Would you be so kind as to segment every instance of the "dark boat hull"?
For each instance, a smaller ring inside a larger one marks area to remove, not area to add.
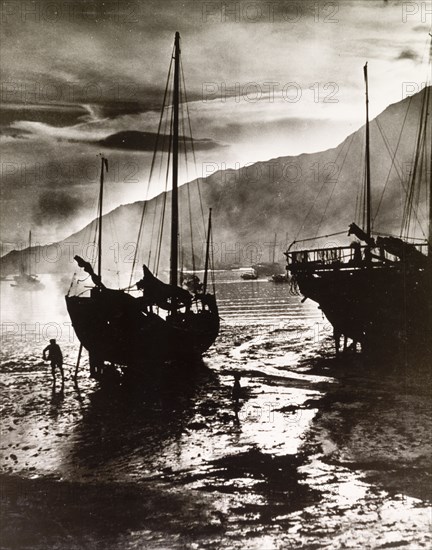
[[[432,296],[431,273],[426,269],[405,269],[399,266],[393,267],[330,270],[311,273],[296,273],[295,279],[302,294],[318,303],[323,312],[334,328],[336,334],[341,334],[361,343],[364,350],[371,353],[404,352],[416,346],[422,346],[425,353],[432,353]]]
[[[178,314],[165,320],[153,313],[141,310],[138,299],[119,291],[107,291],[96,293],[90,297],[66,297],[67,308],[75,331],[79,340],[89,353],[91,361],[99,364],[105,361],[137,370],[141,370],[150,364],[192,359],[199,356],[211,346],[217,337],[219,328],[219,317],[217,311],[204,310],[197,313]]]
[[[258,279],[258,275],[248,274],[242,274],[241,277],[241,279],[246,280],[256,280]]]

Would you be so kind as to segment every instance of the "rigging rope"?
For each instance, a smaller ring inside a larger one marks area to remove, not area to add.
[[[87,260],[92,261],[94,257],[88,259],[88,255],[84,254],[84,248],[88,253],[88,245],[92,244],[94,247],[96,243],[97,231],[97,220],[99,208],[99,195],[95,195],[97,196],[93,200],[93,206],[92,211],[94,212],[93,216],[93,220],[85,227],[84,231],[83,240],[81,241],[82,249],[80,252],[81,255],[86,257]],[[76,272],[71,279],[71,284],[69,290],[69,294],[73,286]],[[75,280],[76,284],[76,287],[78,287],[80,280],[76,278]],[[91,237],[93,232],[93,238]]]
[[[319,191],[314,200],[305,217],[303,222],[296,235],[295,236],[294,242],[297,241],[298,237],[301,233],[305,225],[307,220],[313,209],[325,185],[330,174],[324,179],[324,180]],[[343,143],[341,148],[340,148],[336,158],[335,163],[337,166],[337,162],[341,154],[344,147]]]
[[[164,157],[163,152],[165,151],[167,139],[168,141],[168,154],[166,160],[164,189],[162,195],[161,217],[159,220],[158,236],[155,244],[153,240],[153,230],[155,226],[157,213],[155,209],[154,215],[151,240],[149,250],[150,255],[154,244],[156,247],[156,254],[153,269],[156,276],[158,274],[161,254],[161,249],[163,237],[163,233],[165,228],[165,218],[168,187],[170,164],[171,160],[170,158],[171,154],[174,110],[172,106],[174,97],[172,90],[169,97],[169,105],[171,105],[171,116],[166,115],[165,120],[165,124],[163,132],[163,139],[160,157],[159,168],[159,177],[160,179],[163,169]]]
[[[360,226],[362,225],[362,221],[360,218],[362,212],[364,212],[364,208],[361,208],[361,204],[364,204],[364,199],[363,194],[364,194],[365,162],[365,152],[363,149],[360,167],[363,167],[362,172],[362,176],[357,176],[356,179],[359,180],[361,179],[361,184],[358,189],[356,197],[355,214],[354,218],[357,224]]]
[[[297,243],[312,241],[318,240],[319,239],[332,237],[341,235],[346,234],[346,231],[339,231],[341,232],[336,232],[331,234],[323,235],[318,237],[316,236],[308,238],[303,239],[295,240],[289,245],[290,247]]]
[[[152,177],[159,141],[160,133],[166,102],[169,87],[169,83],[172,69],[173,61],[173,54],[171,60],[169,67],[168,72],[163,101],[159,123],[154,151],[151,165],[150,172],[147,184],[146,197],[144,204],[137,238],[135,251],[132,266],[130,278],[129,282],[129,286],[133,285],[132,284],[132,280],[136,264],[139,246],[140,244],[144,221],[150,184]],[[173,51],[174,54],[174,48]]]
[[[155,264],[155,275],[157,276],[159,272],[160,259],[161,253],[165,220],[166,206],[168,190],[168,186],[170,167],[172,141],[173,140],[169,139],[168,148],[168,153],[166,169],[165,180],[165,189],[163,195],[163,199],[162,214],[160,220],[159,232],[158,236],[157,247],[157,252]],[[171,137],[173,130],[174,109],[171,110],[170,129],[169,135]]]
[[[387,175],[386,181],[383,188],[378,204],[375,215],[373,219],[374,224],[378,215],[383,199],[386,190],[390,179],[390,174],[394,166],[398,176],[402,187],[406,194],[406,189],[404,185],[403,178],[402,170],[397,161],[397,155],[410,108],[413,95],[409,99],[407,107],[398,139],[394,152],[392,154],[390,143],[381,124],[378,119],[379,118],[375,119],[382,138],[384,143],[391,158],[391,165]]]
[[[323,214],[317,229],[316,235],[318,235],[320,228],[326,214],[329,205],[333,195],[335,189],[338,182],[338,177],[336,177],[335,180],[332,190],[329,197]],[[354,137],[354,134],[352,134],[351,138],[346,151],[345,156],[343,160],[341,168],[338,175],[340,174],[345,164],[346,159],[352,142]]]
[[[413,211],[414,196],[419,166],[419,160],[421,152],[424,148],[425,144],[425,140],[427,115],[427,106],[429,98],[429,94],[430,88],[427,88],[424,94],[421,110],[419,127],[416,142],[414,161],[414,167],[410,178],[409,187],[404,210],[401,231],[401,237],[404,235],[408,235],[409,233]],[[420,231],[425,234],[419,222]]]
[[[168,187],[168,176],[166,173],[165,178],[165,184],[163,193],[154,199],[154,206],[152,226],[150,241],[149,246],[148,265],[150,268],[150,262],[154,241],[154,236],[156,228],[156,219],[160,202],[162,201],[162,211],[165,212],[166,204],[166,195]],[[159,165],[159,179],[162,172],[164,156],[162,154],[166,146],[166,141],[168,138],[168,147],[171,148],[172,119],[173,113],[171,110],[171,118],[165,115],[165,123],[162,135],[162,144]],[[158,236],[156,240],[156,252],[153,263],[153,271],[156,275],[156,270],[158,263],[158,251],[160,256],[160,250],[157,245],[159,241],[160,227],[158,229]],[[168,103],[171,104],[173,99],[173,93],[171,93],[168,99]],[[166,171],[169,170],[169,154],[168,154]],[[168,124],[170,124],[169,129],[169,133],[168,130]]]
[[[194,167],[195,167],[195,173],[197,184],[198,193],[201,213],[203,228],[203,233],[206,234],[206,227],[201,191],[200,187],[201,179],[202,178],[198,178],[198,175],[196,171],[196,160],[195,147],[193,137],[189,108],[189,104],[183,69],[183,64],[181,60],[180,67],[181,71],[181,75],[183,86],[184,96],[186,108],[186,112],[189,129],[189,134],[191,145],[192,154]]]
[[[193,272],[195,275],[196,269],[195,261],[194,244],[193,232],[192,215],[191,199],[190,190],[190,186],[191,185],[187,184],[188,215],[189,215],[189,227],[191,243],[192,265]],[[187,182],[189,180],[188,173],[188,169],[187,146],[186,141],[184,119],[184,115],[182,118],[182,134],[185,157],[186,177]]]
[[[214,254],[213,235],[213,231],[211,226],[208,237],[210,239],[209,242],[211,246],[210,265],[211,274],[212,280],[212,284],[213,294],[215,298],[216,296],[216,286],[215,282],[214,261]]]

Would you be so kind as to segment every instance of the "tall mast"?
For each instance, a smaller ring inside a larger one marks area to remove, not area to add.
[[[171,244],[170,267],[170,283],[172,287],[177,287],[178,281],[178,197],[178,144],[179,122],[179,76],[180,54],[180,36],[178,31],[175,35],[174,56],[174,80],[173,103],[173,155],[172,178],[172,202],[171,225]],[[173,291],[172,302],[172,312],[176,311],[176,305]]]
[[[432,265],[432,122],[429,125],[429,130],[431,142],[430,147],[431,147],[430,151],[429,182],[429,221],[428,244],[428,255],[429,261]],[[428,116],[432,120],[432,103],[431,98],[432,76],[432,33],[429,33],[431,40],[429,55],[429,69],[428,82],[429,86],[425,91],[427,104],[426,105],[426,121]],[[425,130],[427,134],[427,124]],[[425,143],[427,144],[427,139],[425,139]]]
[[[427,106],[426,111],[426,122],[429,116],[431,122],[429,125],[429,131],[431,143],[430,147],[429,172],[429,221],[428,244],[428,253],[429,261],[432,262],[432,111],[431,91],[432,81],[431,84],[425,91],[426,95]],[[425,130],[427,134],[427,125]],[[425,141],[427,142],[427,138]]]
[[[366,96],[366,186],[365,190],[366,208],[366,233],[369,241],[371,235],[371,186],[370,163],[370,139],[369,116],[369,105],[368,82],[368,76],[367,61],[364,67],[365,90]]]
[[[275,233],[275,236],[273,250],[272,261],[273,265],[275,263],[276,255],[277,237],[277,233]]]
[[[210,244],[212,225],[212,210],[210,207],[209,212],[208,226],[207,235],[206,251],[205,262],[204,280],[203,285],[203,293],[205,294],[207,290],[208,272],[209,265],[210,249]]]
[[[28,258],[27,263],[28,275],[31,275],[31,229],[29,232],[29,247]]]
[[[101,280],[102,262],[102,220],[103,198],[104,172],[104,168],[108,169],[108,164],[107,160],[101,154],[101,160],[100,183],[99,205],[98,234],[98,275]]]

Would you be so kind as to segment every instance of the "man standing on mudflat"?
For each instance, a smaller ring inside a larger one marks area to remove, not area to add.
[[[51,363],[51,365],[53,380],[55,383],[55,370],[57,366],[60,370],[62,381],[62,386],[64,383],[63,358],[60,346],[57,344],[55,339],[51,339],[49,344],[43,351],[43,360],[49,360]],[[45,355],[48,351],[48,356]]]

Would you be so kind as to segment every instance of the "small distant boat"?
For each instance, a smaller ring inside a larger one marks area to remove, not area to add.
[[[256,273],[258,277],[270,277],[274,274],[283,272],[284,266],[277,262],[265,262],[261,263],[252,265],[252,268]]]
[[[286,274],[281,273],[279,274],[273,274],[269,280],[271,282],[273,282],[279,284],[284,283],[288,283],[289,281],[288,275]]]
[[[29,231],[29,245],[25,263],[23,261],[21,264],[20,274],[13,277],[14,282],[10,285],[13,287],[20,290],[41,290],[45,288],[39,279],[37,275],[31,273],[31,231]]]
[[[277,234],[275,232],[272,250],[272,261],[255,264],[251,266],[250,270],[242,274],[241,278],[245,280],[255,280],[261,277],[268,277],[270,282],[271,281],[279,283],[288,281],[287,275],[283,274],[284,269],[282,265],[276,261]]]
[[[283,270],[279,263],[276,262],[277,235],[276,232],[274,236],[273,253],[272,262],[268,264],[269,268],[274,270],[268,280],[275,283],[285,283],[289,282],[289,280],[287,272],[283,272]]]
[[[242,273],[240,277],[244,280],[256,280],[258,279],[258,275],[254,268],[249,271],[245,271],[247,272]]]

